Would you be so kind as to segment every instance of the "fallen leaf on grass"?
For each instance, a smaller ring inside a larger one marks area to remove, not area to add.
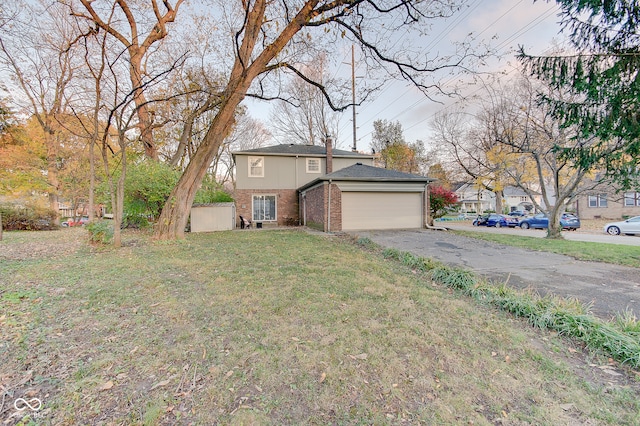
[[[323,383],[325,381],[326,377],[326,373],[324,371],[321,375],[320,380],[319,378],[319,383]]]
[[[99,391],[106,391],[112,389],[114,385],[113,381],[110,380],[105,383],[99,388]]]
[[[150,390],[154,390],[156,388],[165,386],[169,384],[170,383],[170,379],[168,379],[159,382],[153,385],[150,389]]]
[[[560,406],[564,411],[568,411],[574,408],[574,404],[570,403],[566,403],[568,404],[561,404]]]
[[[353,355],[349,355],[350,358],[355,360],[356,359],[361,360],[365,360],[368,358],[368,354],[366,353],[361,353],[363,354]]]

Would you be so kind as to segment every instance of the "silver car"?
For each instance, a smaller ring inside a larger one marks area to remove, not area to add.
[[[636,216],[623,221],[607,223],[603,229],[605,233],[612,235],[621,235],[619,234],[631,235],[640,234],[640,216]]]

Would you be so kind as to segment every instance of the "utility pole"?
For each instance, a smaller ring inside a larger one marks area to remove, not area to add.
[[[357,140],[356,135],[356,128],[357,130],[356,121],[356,103],[355,80],[355,64],[354,45],[352,45],[351,54],[351,60],[352,82],[352,100],[353,122],[353,144],[352,151],[355,152],[357,151],[356,140]]]

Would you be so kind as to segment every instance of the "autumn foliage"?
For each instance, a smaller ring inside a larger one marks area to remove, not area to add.
[[[446,213],[448,208],[458,203],[458,196],[452,191],[447,189],[440,185],[429,187],[430,199],[430,208],[431,216],[434,218],[443,217]]]

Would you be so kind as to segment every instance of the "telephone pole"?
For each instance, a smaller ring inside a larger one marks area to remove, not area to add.
[[[352,45],[351,54],[351,60],[352,82],[352,100],[353,122],[353,144],[352,151],[355,152],[357,151],[356,140],[357,140],[356,133],[357,126],[356,125],[356,103],[355,80],[355,64],[354,45]]]

